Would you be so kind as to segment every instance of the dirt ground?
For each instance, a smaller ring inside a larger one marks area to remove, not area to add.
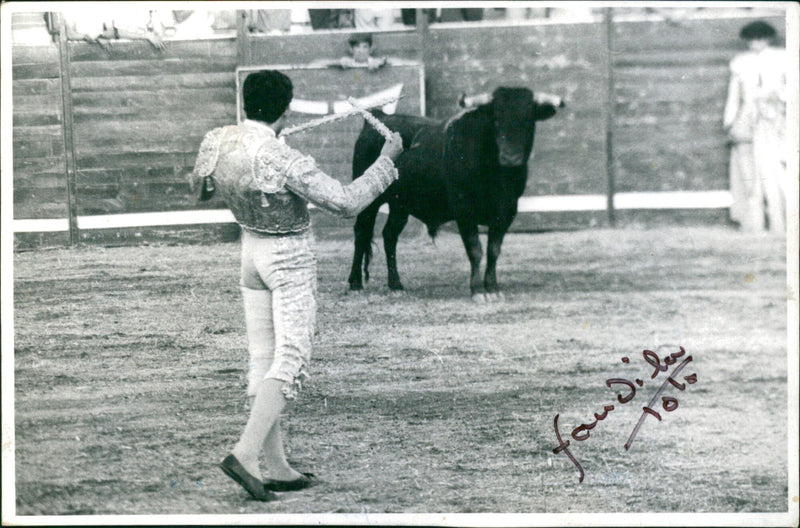
[[[444,231],[434,245],[414,236],[401,240],[398,255],[407,293],[396,297],[388,294],[384,259],[377,247],[366,294],[346,295],[351,248],[347,240],[318,240],[320,303],[311,382],[284,418],[289,458],[298,469],[316,473],[321,485],[264,504],[252,500],[216,467],[237,439],[246,420],[244,381],[246,347],[238,282],[238,244],[65,249],[20,253],[14,256],[16,503],[18,515],[501,512],[784,512],[788,509],[786,298],[785,240],[771,236],[742,234],[726,228],[670,228],[508,235],[498,269],[506,301],[480,305],[469,300],[466,259],[458,235]],[[662,395],[677,398],[679,408],[666,413],[659,397],[655,405],[663,421],[648,414],[629,451],[623,447],[649,400],[669,375],[650,376],[654,369],[641,355],[647,347],[663,357],[681,346],[694,358],[678,378],[695,373],[698,381],[681,391],[669,385]],[[584,442],[573,441],[569,433],[609,405],[616,406]],[[587,474],[580,485],[575,467],[557,447],[552,421],[558,413],[561,434]],[[623,385],[605,386],[608,378],[643,379],[634,400],[620,405],[615,395],[629,392]]]

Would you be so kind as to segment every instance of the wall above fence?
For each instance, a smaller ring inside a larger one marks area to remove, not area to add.
[[[606,132],[612,131],[616,190],[628,206],[623,222],[649,221],[649,216],[636,213],[669,203],[684,206],[661,210],[659,221],[685,221],[684,208],[699,221],[725,222],[728,201],[723,194],[727,189],[727,151],[720,123],[728,76],[727,63],[741,48],[737,29],[752,19],[736,18],[671,21],[659,20],[614,22],[611,54],[604,23],[431,27],[374,34],[378,53],[421,64],[425,75],[407,89],[419,91],[425,114],[443,120],[459,110],[455,104],[461,92],[475,93],[503,85],[523,85],[564,96],[568,105],[559,115],[537,127],[535,152],[529,167],[530,177],[514,228],[528,230],[574,228],[605,224],[608,183]],[[213,222],[215,217],[202,211],[225,208],[219,201],[198,205],[186,181],[202,136],[208,129],[236,121],[236,66],[260,64],[305,64],[321,58],[334,59],[346,52],[346,33],[323,32],[300,35],[252,35],[248,37],[170,42],[162,52],[143,42],[117,42],[108,52],[84,42],[69,42],[68,57],[75,157],[76,207],[79,225],[95,225],[89,218],[106,215],[195,211],[192,223]],[[18,231],[56,229],[40,221],[64,221],[68,212],[59,57],[56,44],[12,47],[13,94],[14,210]],[[298,86],[330,99],[390,84],[406,74],[388,67],[381,72],[351,71],[346,82],[298,80]],[[318,138],[320,162],[337,177],[348,180],[352,145],[335,143],[339,135]],[[703,193],[666,203],[653,193]],[[612,94],[608,91],[609,65],[616,83]],[[773,17],[770,21],[783,33],[783,19]],[[417,106],[403,110],[418,113]]]

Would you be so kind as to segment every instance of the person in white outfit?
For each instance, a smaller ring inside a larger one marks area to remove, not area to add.
[[[747,24],[741,29],[740,37],[748,43],[748,50],[734,57],[730,63],[731,74],[723,120],[723,126],[731,142],[730,173],[730,187],[733,199],[730,218],[739,224],[744,232],[757,232],[767,230],[780,233],[785,231],[786,222],[787,148],[785,135],[786,117],[786,51],[771,45],[776,33],[772,26],[761,20]]]

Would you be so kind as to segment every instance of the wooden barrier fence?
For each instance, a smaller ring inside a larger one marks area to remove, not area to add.
[[[446,118],[457,111],[458,94],[488,91],[500,85],[521,85],[565,96],[568,107],[538,128],[528,184],[513,230],[537,230],[609,225],[613,222],[726,222],[730,196],[727,192],[727,150],[721,122],[730,59],[742,49],[737,30],[752,18],[737,17],[669,22],[662,20],[497,26],[429,27],[374,34],[378,53],[423,64],[421,83],[404,89],[419,90],[421,108],[432,118]],[[346,34],[330,32],[277,36],[240,33],[236,38],[168,42],[166,51],[158,51],[143,42],[115,42],[110,52],[84,42],[68,42],[61,37],[48,46],[12,46],[14,228],[17,247],[95,240],[94,231],[109,228],[139,232],[149,226],[183,236],[190,226],[229,224],[233,219],[220,202],[198,204],[187,182],[202,135],[211,128],[236,122],[236,66],[267,64],[306,64],[322,54],[335,58],[345,52]],[[342,97],[361,83],[373,89],[395,82],[391,67],[379,72],[348,71],[349,85],[327,86],[304,76],[298,87],[318,97],[330,87],[331,98]],[[345,181],[350,178],[351,147],[333,142],[321,157],[328,170]],[[348,230],[350,222],[323,219],[322,224]],[[780,32],[784,36],[784,19],[767,18]]]

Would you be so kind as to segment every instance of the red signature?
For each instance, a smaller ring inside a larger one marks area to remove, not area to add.
[[[657,400],[669,384],[681,391],[686,390],[686,384],[693,384],[697,382],[696,372],[682,378],[686,383],[677,382],[675,378],[693,359],[690,354],[682,360],[644,407],[642,414],[624,446],[626,450],[629,450],[647,415],[654,416],[658,421],[662,420],[661,414],[654,409]],[[663,363],[656,353],[650,350],[643,350],[642,354],[645,361],[655,368],[650,379],[655,379],[661,372],[665,372],[687,353],[681,345],[679,352],[671,353],[663,358]],[[590,438],[590,431],[595,428],[599,421],[603,420],[615,409],[615,405],[605,405],[601,414],[594,413],[594,421],[587,424],[582,424],[574,428],[571,433],[572,439],[578,442],[584,441]],[[580,463],[569,450],[570,440],[564,441],[561,437],[558,427],[559,414],[556,414],[554,420],[555,435],[559,445],[553,450],[553,454],[564,453],[579,471],[579,484],[583,481],[585,474]],[[626,404],[636,396],[636,386],[642,387],[644,383],[641,379],[635,379],[636,385],[631,381],[620,378],[610,378],[605,381],[607,387],[617,384],[626,386],[630,391],[624,395],[617,395],[619,404]],[[678,407],[678,400],[670,396],[662,396],[662,409],[667,412],[674,412]],[[629,363],[629,358],[623,356],[622,363]]]

